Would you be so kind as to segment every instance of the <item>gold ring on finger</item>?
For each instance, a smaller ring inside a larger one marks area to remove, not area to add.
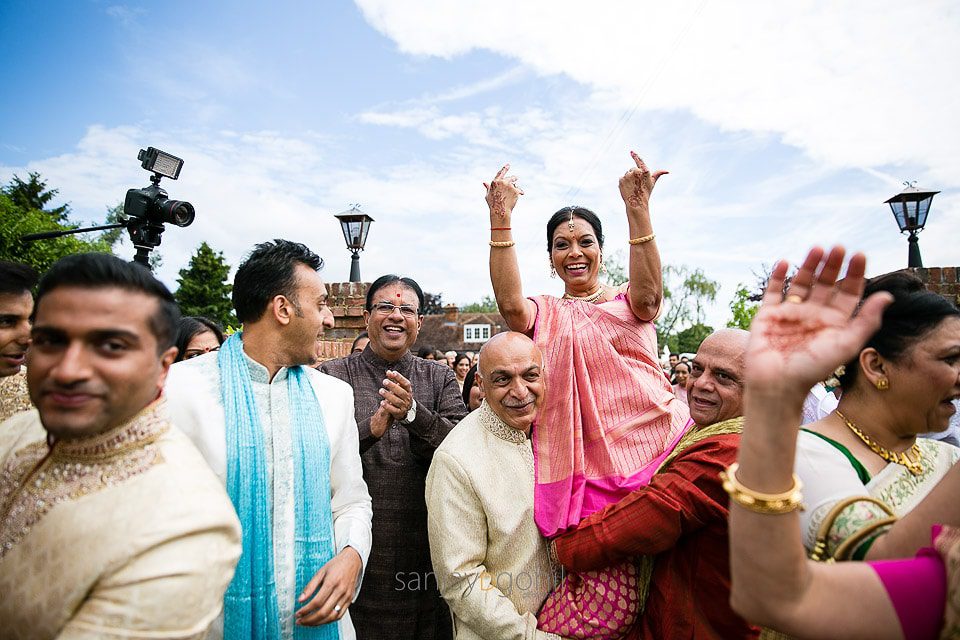
[[[798,304],[803,302],[803,298],[796,294],[790,294],[785,297],[785,302],[793,304]]]

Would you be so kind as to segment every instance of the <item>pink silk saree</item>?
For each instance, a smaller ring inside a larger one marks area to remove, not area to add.
[[[624,296],[599,305],[545,296],[532,298],[538,309],[533,339],[543,352],[547,385],[546,400],[532,433],[536,472],[535,519],[542,534],[549,538],[577,525],[583,518],[648,483],[660,463],[672,451],[689,424],[689,408],[673,394],[671,384],[658,363],[655,325],[636,319]]]

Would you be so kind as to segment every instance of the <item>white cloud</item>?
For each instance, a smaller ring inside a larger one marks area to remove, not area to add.
[[[560,3],[543,0],[518,3],[504,1],[474,2],[356,0],[370,24],[394,40],[403,53],[451,58],[481,48],[518,61],[541,74],[564,74],[590,88],[599,99],[620,110],[683,109],[723,129],[772,132],[820,162],[838,166],[869,167],[898,164],[929,166],[929,178],[935,182],[955,181],[960,173],[960,127],[956,127],[955,108],[960,102],[960,85],[950,80],[960,69],[960,14],[949,0],[908,3],[890,0],[867,4],[824,1],[786,4],[757,0],[735,3],[708,3],[703,0],[655,3],[626,0],[597,3]]]

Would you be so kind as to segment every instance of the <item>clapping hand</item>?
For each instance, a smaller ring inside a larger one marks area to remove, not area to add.
[[[380,406],[386,412],[396,421],[403,421],[413,405],[412,385],[408,379],[398,372],[390,370],[386,374],[387,378],[383,380],[382,386],[379,392],[383,399]]]
[[[635,152],[631,151],[631,156],[636,164],[636,168],[631,168],[620,178],[619,187],[622,198],[629,208],[646,207],[649,203],[649,198],[658,179],[669,172],[661,170],[651,173],[643,161]]]
[[[510,165],[505,164],[490,183],[483,182],[486,192],[486,201],[489,207],[490,213],[491,227],[508,226],[510,215],[520,196],[524,194],[517,184],[517,176],[507,175]]]
[[[817,247],[810,250],[801,268],[793,278],[786,296],[781,296],[788,266],[784,260],[777,263],[770,277],[760,308],[751,326],[751,335],[746,356],[746,381],[749,389],[759,392],[766,390],[789,393],[802,398],[814,384],[829,377],[837,366],[852,359],[881,324],[883,310],[893,300],[890,295],[882,292],[871,295],[854,316],[864,288],[865,256],[860,253],[854,254],[849,261],[845,278],[837,285],[837,278],[842,268],[845,252],[842,247],[834,247],[826,256],[823,249]]]

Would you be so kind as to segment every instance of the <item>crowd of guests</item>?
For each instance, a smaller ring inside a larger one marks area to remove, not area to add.
[[[660,258],[650,212],[650,197],[660,176],[632,153],[633,164],[618,181],[629,230],[629,281],[615,287],[600,283],[605,239],[599,216],[580,205],[560,209],[545,224],[550,269],[563,284],[563,295],[528,295],[523,289],[510,222],[523,191],[507,165],[485,186],[490,226],[490,276],[499,309],[509,327],[474,353],[411,351],[422,325],[423,290],[412,277],[384,274],[367,287],[363,331],[346,357],[317,362],[317,342],[333,324],[319,257],[303,244],[280,239],[256,245],[237,270],[231,295],[242,330],[228,336],[208,318],[182,318],[170,292],[143,267],[103,254],[65,257],[40,277],[25,265],[0,262],[0,635],[13,638],[400,638],[404,639],[711,638],[960,638],[960,468],[949,430],[960,394],[960,310],[901,272],[865,281],[865,258],[813,249],[784,290],[787,264],[778,262],[751,330],[723,329],[705,338],[693,357],[660,362],[654,325],[663,301]]]

